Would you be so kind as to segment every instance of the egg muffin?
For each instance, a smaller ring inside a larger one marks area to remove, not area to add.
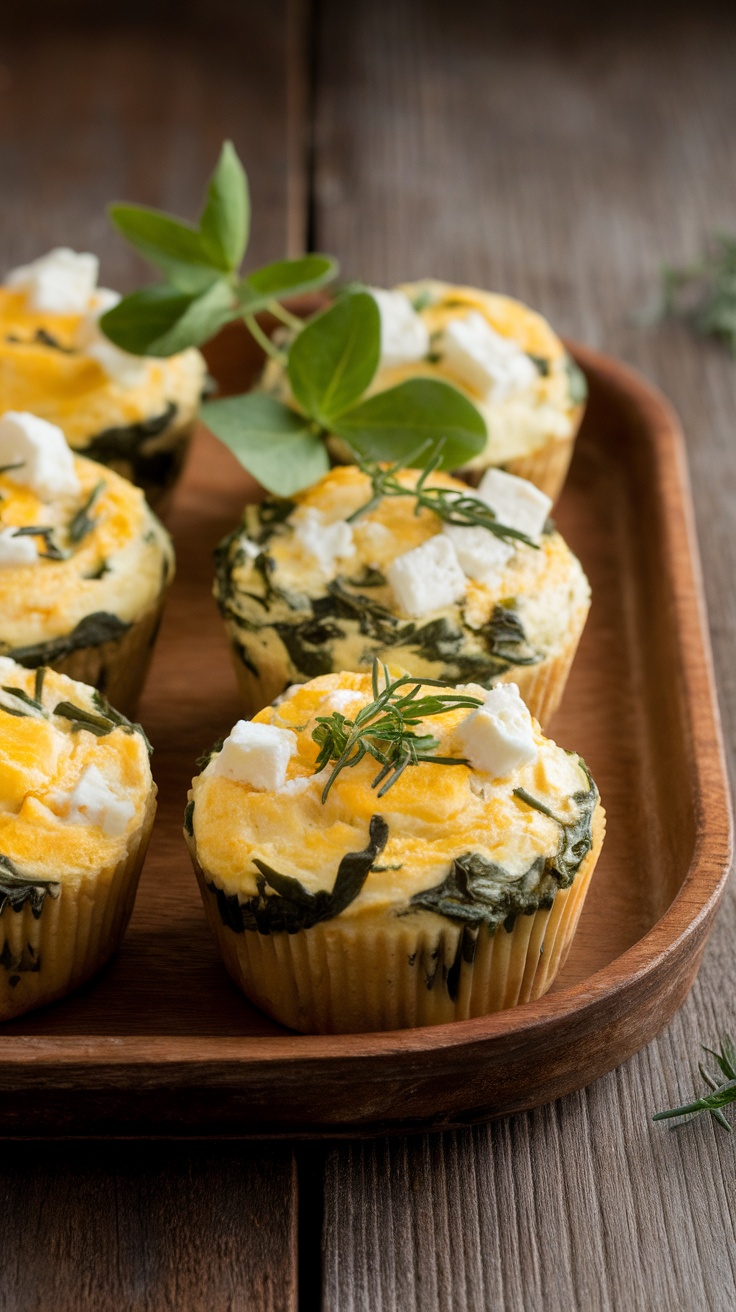
[[[173,550],[169,536],[149,508],[141,491],[110,469],[72,453],[60,429],[35,416],[10,411],[0,418],[0,653],[32,669],[46,664],[103,691],[125,714],[133,710],[144,681],[158,628],[165,593],[174,571]]]
[[[596,787],[583,761],[544,737],[513,686],[423,684],[395,668],[375,667],[372,675],[330,674],[291,689],[276,705],[237,725],[194,780],[185,817],[185,831],[209,923],[230,976],[254,1003],[283,1024],[304,1032],[357,1032],[434,1024],[477,1016],[538,998],[549,988],[566,957],[603,840],[604,814]]]
[[[555,501],[563,486],[588,395],[585,378],[543,316],[511,297],[427,279],[389,290],[369,288],[377,303],[381,321],[381,349],[379,365],[366,397],[417,377],[438,379],[453,384],[475,405],[485,420],[488,435],[486,448],[459,471],[458,475],[475,486],[490,466],[528,479]],[[261,388],[288,401],[292,399],[282,364],[270,359],[264,369]],[[343,441],[333,436],[328,443],[335,460],[351,462],[353,454]]]
[[[206,377],[204,358],[193,348],[166,359],[133,356],[116,348],[99,330],[98,318],[121,298],[114,292],[96,286],[98,269],[96,256],[60,249],[8,274],[0,291],[0,410],[28,410],[60,426],[71,446],[81,455],[110,467],[143,488],[150,504],[162,508],[182,468]]]
[[[374,657],[398,663],[412,674],[455,682],[475,681],[487,688],[499,681],[516,681],[533,714],[544,724],[557,708],[589,609],[589,586],[580,565],[548,518],[550,500],[530,483],[497,470],[488,470],[477,492],[447,474],[435,473],[423,480],[418,471],[342,465],[290,501],[271,498],[246,508],[240,525],[221,543],[216,556],[215,593],[231,643],[236,671],[247,715],[259,711],[292,684],[333,672],[370,670]]]
[[[129,920],[155,814],[156,787],[151,778],[148,745],[142,730],[112,708],[95,689],[43,667],[31,672],[5,656],[0,658],[0,1017],[4,1020],[61,997],[93,975],[117,948]]]

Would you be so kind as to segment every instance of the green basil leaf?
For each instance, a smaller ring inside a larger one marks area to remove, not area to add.
[[[331,429],[350,444],[360,455],[376,460],[396,460],[408,456],[423,443],[427,443],[427,460],[439,441],[445,439],[440,468],[449,469],[458,468],[483,451],[487,440],[486,422],[475,406],[454,387],[438,380],[418,378],[409,380],[369,398],[332,421]]]
[[[246,174],[231,142],[225,141],[217,165],[208,185],[205,207],[200,218],[201,241],[210,261],[223,271],[232,272],[239,268],[248,242],[250,223],[250,201]]]
[[[154,209],[126,204],[112,204],[108,211],[113,224],[125,239],[147,260],[164,273],[171,283],[181,292],[198,293],[219,277],[219,270],[213,266],[199,232],[193,227]]]
[[[264,394],[249,393],[206,403],[202,406],[201,417],[214,434],[229,448],[240,462],[266,490],[280,496],[287,497],[317,481],[330,467],[324,440],[313,432],[308,420],[280,402]]]
[[[309,322],[293,343],[289,351],[288,370],[292,390],[296,399],[307,413],[315,418],[325,427],[333,427],[333,419],[344,412],[366,390],[374,375],[378,364],[380,347],[380,317],[374,297],[365,292],[357,292],[341,298],[331,307]]]
[[[277,261],[252,272],[239,285],[238,293],[243,313],[255,313],[263,309],[272,301],[300,295],[323,286],[337,276],[338,264],[333,258],[324,255],[312,254],[296,259]]]
[[[225,281],[219,281],[198,296],[184,293],[166,284],[155,285],[130,295],[100,318],[100,327],[115,345],[133,354],[166,357],[177,353],[191,346],[198,346],[212,336],[228,321],[238,316],[231,287]]]

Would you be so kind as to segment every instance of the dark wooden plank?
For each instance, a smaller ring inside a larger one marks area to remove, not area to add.
[[[134,1312],[291,1312],[296,1308],[296,1186],[294,1157],[289,1148],[234,1145],[187,1148],[155,1144],[115,1145],[93,1142],[75,1146],[59,1144],[5,1145],[1,1169],[3,1276],[0,1286],[0,1308],[5,1312],[99,1312],[103,1309],[129,1309]]]
[[[224,137],[232,136],[249,172],[255,212],[250,258],[259,262],[282,255],[289,230],[305,226],[294,206],[304,205],[304,186],[288,175],[302,162],[287,150],[288,45],[286,3],[260,2],[216,8],[202,0],[173,4],[40,3],[13,7],[0,22],[0,171],[4,182],[0,217],[0,270],[61,244],[95,250],[102,257],[102,281],[125,288],[140,278],[143,269],[109,228],[104,207],[112,197],[135,199],[195,217],[204,184]],[[289,1148],[116,1146],[5,1146],[0,1167],[4,1263],[0,1307],[11,1312],[51,1308],[80,1312],[121,1307],[144,1310],[290,1309],[296,1306],[296,1186],[294,1156]]]
[[[736,365],[720,347],[696,342],[679,325],[644,330],[630,316],[656,294],[659,264],[689,260],[718,226],[736,229],[736,141],[729,127],[736,111],[736,16],[724,5],[649,7],[619,2],[592,13],[583,3],[453,6],[410,0],[380,0],[355,11],[328,0],[322,6],[316,136],[315,243],[341,257],[346,272],[383,284],[429,274],[506,290],[540,307],[562,332],[619,355],[641,368],[672,397],[685,422],[725,730],[732,766],[736,739],[736,599],[732,583],[736,568]],[[692,1093],[698,1046],[734,1023],[736,894],[730,889],[693,995],[663,1036],[625,1066],[579,1095],[509,1122],[450,1136],[336,1148],[328,1158],[325,1197],[325,1300],[331,1312],[403,1308],[606,1309],[682,1306],[697,1312],[734,1305],[734,1143],[707,1122],[674,1134],[648,1123],[649,1112]]]

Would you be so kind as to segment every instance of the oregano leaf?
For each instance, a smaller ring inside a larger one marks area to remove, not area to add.
[[[126,297],[101,318],[100,327],[114,344],[131,354],[167,357],[193,346],[198,346],[210,338],[226,323],[238,316],[231,286],[220,279],[198,295],[184,293],[167,284],[157,284]]]
[[[270,396],[255,392],[205,403],[202,408],[202,419],[216,436],[230,449],[242,465],[270,492],[286,497],[316,482],[329,468],[329,460],[325,444],[321,436],[314,432],[309,420]]]
[[[220,269],[213,268],[199,231],[192,226],[154,209],[129,204],[117,203],[109,206],[108,213],[119,233],[151,264],[165,274],[170,283],[181,292],[199,293],[220,276]]]
[[[272,301],[300,295],[323,286],[336,277],[339,270],[337,262],[329,256],[318,254],[311,254],[300,258],[280,260],[264,266],[252,272],[239,284],[238,294],[243,313],[256,313],[264,308]]]
[[[332,431],[347,441],[361,456],[380,461],[401,460],[426,442],[428,451],[434,451],[444,438],[440,468],[457,469],[483,451],[487,440],[486,423],[477,408],[453,386],[440,380],[415,378],[376,394],[334,418],[331,425]]]
[[[333,420],[347,410],[363,393],[370,384],[378,365],[380,346],[380,319],[377,304],[370,294],[360,291],[343,296],[332,306],[309,322],[293,343],[289,352],[288,371],[293,394],[305,412],[326,428],[334,427]]]
[[[250,224],[250,204],[247,177],[231,141],[225,141],[219,159],[208,186],[205,204],[200,220],[200,240],[211,262],[223,271],[234,272],[240,267],[248,241]]]

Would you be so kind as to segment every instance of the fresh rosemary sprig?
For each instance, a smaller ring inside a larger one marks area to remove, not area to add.
[[[55,528],[51,526],[35,525],[27,525],[16,529],[13,537],[20,537],[28,536],[41,538],[46,550],[38,553],[41,558],[56,561],[63,561],[68,559],[69,553],[64,551],[58,544],[56,540]]]
[[[426,443],[414,451],[404,460],[387,465],[356,457],[359,469],[371,479],[372,495],[368,501],[347,517],[347,522],[353,522],[376,507],[385,497],[412,497],[416,498],[415,515],[423,508],[432,512],[446,523],[465,527],[480,526],[505,541],[519,541],[538,550],[538,545],[526,534],[500,522],[493,510],[487,503],[467,492],[450,488],[427,486],[427,481],[442,463],[444,442],[439,442],[413,487],[405,486],[397,477],[398,472],[426,456],[427,447]]]
[[[736,1101],[736,1048],[730,1036],[726,1035],[722,1039],[720,1053],[704,1046],[703,1050],[715,1059],[723,1078],[713,1075],[700,1061],[699,1066],[700,1074],[712,1092],[697,1099],[688,1104],[654,1114],[652,1119],[656,1121],[682,1116],[696,1115],[708,1111],[724,1129],[730,1132],[732,1127],[721,1109],[728,1104]]]
[[[407,766],[428,763],[451,765],[467,765],[465,758],[435,756],[434,751],[441,741],[430,733],[416,733],[414,729],[426,719],[459,707],[475,708],[483,704],[479,698],[450,691],[446,682],[403,675],[393,681],[386,666],[375,659],[372,672],[373,701],[359,711],[353,721],[338,713],[319,717],[311,738],[321,747],[314,770],[318,773],[334,760],[335,765],[322,793],[323,804],[342,769],[356,766],[366,755],[372,756],[381,767],[371,786],[379,789],[378,798],[382,797],[397,780]],[[435,694],[418,695],[425,686],[444,690]],[[385,685],[380,688],[380,671]]]
[[[97,519],[91,517],[91,512],[103,491],[106,485],[104,480],[100,480],[92,490],[85,502],[75,514],[68,525],[68,536],[71,543],[76,546],[96,527]]]

